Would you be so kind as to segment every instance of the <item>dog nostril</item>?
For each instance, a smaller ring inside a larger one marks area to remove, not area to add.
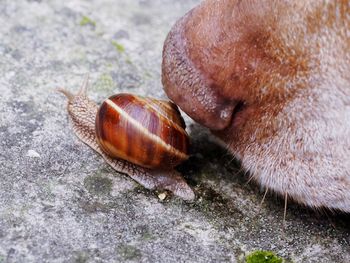
[[[226,120],[230,118],[230,111],[226,109],[222,110],[220,113],[220,117],[222,120]]]
[[[202,105],[191,104],[197,108],[189,114],[193,119],[212,130],[221,130],[225,128],[230,125],[234,111],[238,103],[234,102],[230,102],[222,103],[220,100],[213,104],[214,107],[209,110],[201,107]]]
[[[236,116],[236,114],[244,109],[246,105],[245,102],[241,101],[240,101],[237,103],[232,115],[233,115],[232,117],[231,120],[234,116],[235,114]]]
[[[236,115],[240,112],[244,110],[245,106],[245,103],[243,101],[239,101],[231,103],[231,107],[223,109],[220,113],[220,119],[219,123],[221,124],[215,123],[216,126],[209,128],[212,130],[222,130],[226,128],[232,124],[234,120]]]
[[[227,105],[220,109],[220,105],[219,108],[219,110],[217,114],[218,115],[213,117],[217,119],[213,122],[213,124],[210,128],[214,130],[220,130],[225,128],[231,123],[232,117],[237,106],[236,102],[228,104]]]

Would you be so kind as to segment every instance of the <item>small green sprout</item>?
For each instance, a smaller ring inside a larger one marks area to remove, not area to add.
[[[257,251],[253,252],[246,257],[246,263],[282,263],[283,261],[283,259],[277,256],[272,252],[268,251]]]
[[[121,44],[113,40],[111,42],[114,47],[115,47],[117,51],[121,53],[125,52],[125,47]]]
[[[91,25],[95,27],[96,26],[96,22],[92,20],[92,19],[87,16],[83,16],[79,24],[81,25],[79,26],[82,26]]]

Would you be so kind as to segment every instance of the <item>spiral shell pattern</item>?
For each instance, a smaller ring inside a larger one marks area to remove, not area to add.
[[[176,105],[172,102],[137,96],[131,94],[122,93],[113,96],[105,100],[100,107],[97,114],[95,123],[96,129],[96,135],[100,146],[106,154],[113,158],[120,158],[141,166],[148,168],[163,168],[167,169],[172,168],[188,158],[189,137],[185,130],[185,124]]]

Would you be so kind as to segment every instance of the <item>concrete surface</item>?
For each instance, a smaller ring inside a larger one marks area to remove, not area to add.
[[[283,230],[283,201],[269,194],[259,212],[259,205],[263,195],[258,186],[247,182],[247,177],[239,169],[239,164],[222,149],[215,145],[213,138],[187,118],[193,146],[191,159],[179,168],[194,188],[197,198],[194,202],[185,202],[176,198],[158,199],[157,193],[147,191],[125,176],[116,173],[105,164],[102,159],[74,136],[68,122],[64,97],[53,90],[61,85],[75,92],[82,82],[84,73],[90,72],[91,81],[90,94],[93,99],[100,101],[113,93],[125,91],[158,97],[164,97],[160,81],[160,68],[162,44],[172,23],[200,1],[190,0],[136,0],[46,1],[2,0],[0,4],[0,211],[0,262],[242,262],[245,253],[259,249],[271,250],[291,262],[350,262],[349,215],[339,215],[324,211],[315,212],[291,203],[288,207],[285,230]]]

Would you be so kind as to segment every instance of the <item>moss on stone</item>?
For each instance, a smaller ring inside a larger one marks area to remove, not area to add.
[[[122,245],[118,250],[119,255],[125,260],[136,260],[140,259],[142,255],[141,256],[141,251],[137,248],[131,245]]]
[[[246,257],[246,263],[282,263],[283,261],[283,259],[277,256],[272,252],[268,251],[257,251],[253,252]]]
[[[100,91],[104,91],[111,92],[115,86],[113,79],[109,73],[105,73],[101,75],[97,81],[94,86],[94,88]]]
[[[83,26],[90,25],[94,27],[96,26],[96,22],[87,16],[82,16],[82,17],[79,24],[81,25],[79,26]]]
[[[126,63],[130,65],[134,65],[133,64],[132,60],[128,57],[126,57],[125,60]]]
[[[77,255],[74,261],[76,263],[84,263],[88,262],[88,254],[87,256],[84,252],[81,252],[77,253]]]
[[[149,232],[144,232],[146,233],[143,233],[141,238],[142,238],[143,241],[152,240],[156,238]]]
[[[111,41],[112,44],[119,53],[124,53],[125,51],[125,47],[121,44],[114,40]]]
[[[84,185],[85,187],[89,192],[90,193],[94,195],[104,195],[109,194],[112,188],[112,180],[106,177],[103,177],[99,175],[92,175],[94,176],[89,176],[84,179]]]

